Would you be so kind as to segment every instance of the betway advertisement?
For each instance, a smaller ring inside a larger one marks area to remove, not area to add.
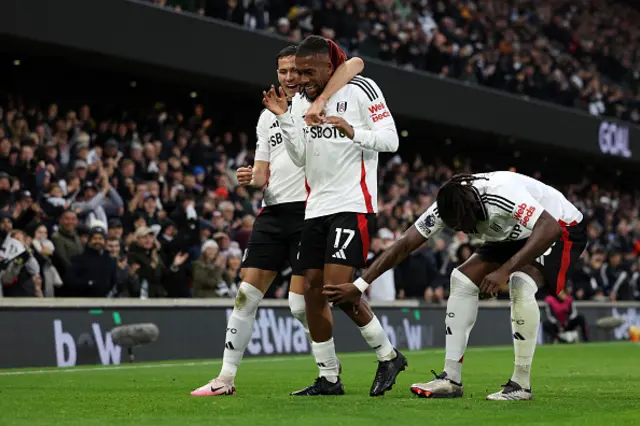
[[[157,341],[147,346],[134,348],[136,362],[193,359],[219,358],[223,354],[227,319],[232,310],[225,308],[150,308],[91,309],[71,308],[60,309],[24,308],[0,309],[0,368],[53,366],[66,367],[81,365],[111,365],[129,362],[128,350],[113,343],[110,330],[119,325],[152,322],[161,330]],[[417,350],[433,347],[444,347],[445,339],[444,319],[445,307],[379,308],[375,311],[393,345],[402,350]],[[310,348],[302,326],[285,307],[259,309],[246,356],[309,354]],[[470,345],[509,345],[512,341],[509,310],[505,307],[481,308],[470,341]],[[593,325],[598,318],[611,315],[624,318],[625,324],[612,332],[604,332],[591,327],[592,339],[601,341],[625,338],[629,325],[640,325],[640,308],[585,307],[579,310],[586,318],[589,325]],[[369,350],[358,329],[341,311],[334,310],[334,337],[338,352],[349,352]]]

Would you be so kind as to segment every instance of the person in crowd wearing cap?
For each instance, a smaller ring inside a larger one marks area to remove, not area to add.
[[[71,210],[67,210],[61,215],[59,223],[58,231],[53,234],[51,239],[54,244],[55,250],[53,257],[53,263],[61,276],[65,277],[71,265],[71,258],[83,252],[84,248],[77,232],[78,221],[77,214]],[[61,289],[61,294],[64,294],[64,285]],[[56,293],[57,297],[60,294]]]
[[[117,275],[116,262],[105,249],[106,243],[106,228],[105,224],[98,221],[94,221],[89,231],[89,239],[84,252],[71,258],[71,265],[65,276],[65,288],[67,293],[67,297],[105,297],[115,291],[117,280]]]
[[[201,248],[201,254],[200,258],[192,263],[193,289],[193,297],[200,298],[229,297],[229,289],[227,284],[223,279],[227,260],[227,256],[220,254],[218,244],[212,240],[206,240]]]
[[[40,206],[34,202],[33,197],[31,192],[27,190],[22,190],[19,194],[18,200],[15,205],[12,214],[14,228],[19,229],[25,229],[37,216],[40,211]]]
[[[168,292],[164,285],[174,280],[176,275],[188,257],[188,253],[177,253],[170,266],[166,267],[159,253],[160,245],[157,241],[154,233],[152,229],[148,227],[141,227],[136,230],[135,235],[135,242],[131,244],[128,260],[129,264],[139,264],[140,268],[137,273],[141,284],[141,296],[154,298],[157,297],[168,297]]]
[[[146,193],[143,198],[142,206],[136,209],[136,213],[138,213],[145,218],[146,223],[150,226],[155,225],[160,223],[159,213],[160,211],[157,205],[157,200],[155,196],[150,193]]]
[[[100,181],[100,192],[95,184],[89,181],[85,185],[83,195],[84,201],[78,201],[72,204],[72,208],[84,219],[87,224],[94,220],[98,220],[106,224],[108,220],[106,211],[117,212],[124,206],[124,202],[115,189],[110,184],[107,175],[101,172]]]
[[[114,218],[109,220],[108,224],[108,228],[107,235],[108,240],[113,239],[117,239],[122,246],[124,235],[124,230],[122,222],[119,218]]]

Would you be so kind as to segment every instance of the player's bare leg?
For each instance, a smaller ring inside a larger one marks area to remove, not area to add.
[[[375,350],[379,361],[378,369],[370,390],[370,396],[381,396],[394,385],[398,374],[406,368],[407,364],[406,358],[392,346],[384,329],[366,301],[361,299],[358,308],[349,303],[338,305],[352,320],[360,329],[362,335],[371,348]],[[329,264],[325,266],[324,280],[325,284],[338,284],[350,281],[353,276],[353,268],[349,266],[333,264]]]
[[[424,383],[416,383],[411,386],[411,391],[417,396],[427,398],[448,398],[459,397],[463,395],[462,378],[462,365],[470,333],[475,323],[478,311],[479,299],[479,292],[478,285],[486,275],[497,269],[501,265],[484,261],[477,255],[473,255],[462,265],[453,271],[450,278],[450,296],[448,300],[445,321],[446,347],[444,371],[439,375],[432,371],[435,376],[434,380]]]
[[[511,304],[511,322],[512,326],[515,358],[514,363],[514,371],[510,380],[504,385],[502,390],[487,396],[487,400],[528,400],[532,399],[530,376],[531,367],[536,345],[540,319],[540,311],[535,296],[537,291],[544,283],[544,278],[542,274],[536,267],[529,265],[511,275],[509,285]]]
[[[311,386],[292,393],[293,396],[344,395],[344,389],[339,377],[339,364],[336,356],[334,343],[332,335],[333,325],[333,318],[327,298],[322,293],[324,271],[316,269],[305,270],[305,297],[307,322],[312,341],[312,351],[320,371],[319,376]]]

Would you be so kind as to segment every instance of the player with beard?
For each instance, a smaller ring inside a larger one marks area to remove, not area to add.
[[[282,89],[278,92],[273,88],[264,96],[263,104],[277,116],[285,139],[286,148],[294,164],[305,168],[308,195],[299,254],[301,266],[306,277],[305,294],[307,320],[312,339],[313,352],[321,373],[312,385],[291,394],[295,396],[341,395],[345,392],[339,376],[339,368],[332,336],[333,318],[327,298],[322,294],[323,284],[339,284],[353,279],[354,268],[364,268],[369,250],[369,239],[373,229],[377,207],[377,176],[378,152],[396,152],[399,143],[395,124],[377,84],[368,78],[356,77],[331,97],[326,97],[322,92],[339,65],[346,60],[346,56],[333,42],[317,36],[310,36],[298,46],[295,62],[304,94],[294,97],[291,108],[287,108],[286,97]],[[407,367],[406,358],[392,346],[382,326],[366,302],[361,302],[358,306],[348,303],[338,305],[358,326],[367,343],[375,350],[379,364],[370,392],[371,397],[381,395],[392,388],[398,374]],[[324,107],[324,114],[319,114],[319,124],[306,127],[305,121],[308,110],[314,100]]]
[[[403,236],[378,258],[356,282],[325,287],[325,293],[334,304],[346,301],[356,303],[370,283],[383,273],[402,262],[408,255],[445,226],[472,235],[486,242],[466,261],[453,271],[450,278],[450,292],[445,319],[446,349],[444,371],[429,383],[416,383],[411,388],[412,393],[425,398],[450,398],[462,396],[462,364],[470,333],[476,321],[479,295],[494,293],[508,285],[511,302],[511,319],[515,357],[513,375],[501,391],[488,395],[489,400],[531,400],[530,372],[540,324],[540,312],[535,295],[539,288],[546,285],[550,293],[555,295],[560,293],[587,244],[586,228],[582,213],[557,190],[532,178],[512,172],[501,171],[491,173],[470,175],[464,174],[454,176],[440,188],[436,201]]]
[[[289,292],[289,305],[292,313],[303,325],[308,336],[304,297],[304,280],[297,256],[304,216],[306,195],[304,168],[294,164],[289,157],[283,143],[283,137],[278,120],[273,113],[265,110],[261,113],[258,123],[255,161],[253,166],[238,168],[237,175],[239,184],[264,189],[263,208],[256,219],[243,261],[242,278],[233,312],[228,321],[222,367],[218,377],[192,392],[192,396],[211,396],[234,395],[236,372],[253,333],[255,318],[259,304],[276,276],[288,263],[293,269]],[[288,46],[277,55],[277,72],[280,86],[289,100],[299,91],[299,75],[295,68],[295,46]],[[337,70],[322,96],[329,97],[363,70],[364,64],[360,58],[352,58]]]

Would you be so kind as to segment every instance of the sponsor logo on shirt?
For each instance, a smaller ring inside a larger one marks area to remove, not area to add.
[[[518,205],[518,210],[515,212],[514,217],[519,223],[526,227],[530,219],[533,215],[536,209],[534,206],[529,206],[523,202],[522,204]]]
[[[374,123],[378,121],[382,120],[391,116],[389,112],[390,111],[386,111],[386,107],[384,103],[380,102],[379,103],[369,106],[368,109],[371,115],[371,118]]]
[[[516,224],[512,230],[507,238],[509,240],[517,240],[524,229],[517,224]]]
[[[310,138],[315,139],[343,139],[347,137],[344,133],[336,128],[332,127],[314,126],[309,127],[305,127],[304,131]]]

